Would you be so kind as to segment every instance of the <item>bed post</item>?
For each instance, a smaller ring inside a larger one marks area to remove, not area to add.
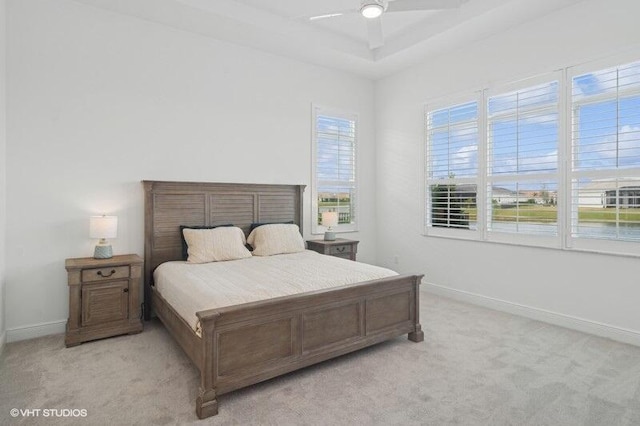
[[[198,418],[202,419],[208,417],[213,416],[218,414],[218,404],[216,396],[215,381],[215,376],[217,368],[217,343],[215,337],[215,322],[219,315],[218,313],[201,317],[197,312],[200,323],[202,332],[202,364],[200,368],[201,374],[201,381],[199,389],[199,394],[196,400],[196,411]]]
[[[153,196],[152,192],[153,188],[153,182],[147,181],[143,181],[143,185],[145,194],[145,220],[144,224],[145,228],[144,255],[144,291],[143,295],[144,307],[143,312],[145,321],[149,321],[151,318],[151,283],[152,277],[151,254],[153,234]]]
[[[297,223],[299,227],[300,234],[304,236],[304,222],[303,218],[304,202],[304,192],[306,185],[296,185],[297,191],[297,207],[296,205]]]
[[[418,275],[414,277],[414,286],[415,298],[414,296],[415,304],[414,310],[415,314],[415,331],[408,333],[408,340],[415,342],[420,342],[424,341],[424,333],[421,329],[421,326],[419,318],[420,308],[420,303],[419,301],[420,297],[419,290],[419,286],[424,275]]]

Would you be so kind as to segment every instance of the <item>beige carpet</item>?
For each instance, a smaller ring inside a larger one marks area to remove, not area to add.
[[[8,344],[0,360],[0,424],[166,425],[170,424],[265,425],[640,425],[640,348],[423,293],[421,318],[426,342],[416,344],[401,338],[220,397],[219,415],[199,422],[193,411],[199,374],[158,321],[146,322],[143,334],[106,339],[66,349],[61,335]],[[87,417],[10,417],[11,408],[26,409],[58,409],[48,414],[64,414],[63,409],[86,409]]]

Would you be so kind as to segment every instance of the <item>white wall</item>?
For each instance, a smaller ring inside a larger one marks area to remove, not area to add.
[[[6,207],[6,109],[5,94],[6,58],[5,52],[6,42],[5,20],[6,10],[6,0],[0,0],[0,354],[2,351],[6,336],[5,331],[5,278],[6,274],[5,261]]]
[[[638,258],[630,258],[454,240],[421,236],[421,146],[423,142],[423,104],[431,99],[481,88],[499,82],[530,76],[605,56],[640,44],[637,18],[640,14],[640,3],[635,0],[618,0],[611,2],[593,0],[583,2],[442,56],[431,58],[425,63],[378,82],[376,88],[378,199],[378,234],[378,263],[407,272],[425,272],[426,288],[446,294],[640,344]],[[517,280],[502,272],[506,269],[518,274]],[[399,263],[392,262],[397,254]]]
[[[302,184],[311,185],[311,102],[360,113],[360,176],[363,182],[375,179],[374,113],[373,83],[364,79],[202,37],[138,19],[126,17],[65,0],[12,0],[8,1],[7,94],[8,127],[7,138],[7,261],[6,322],[8,341],[63,331],[69,308],[64,258],[91,256],[94,242],[88,239],[88,216],[104,212],[119,216],[119,237],[112,241],[115,254],[134,252],[143,255],[143,196],[141,179]],[[363,185],[360,198],[362,212],[360,232],[346,236],[361,239],[359,260],[375,261],[375,187]],[[310,229],[310,188],[305,196],[305,224],[307,237]]]

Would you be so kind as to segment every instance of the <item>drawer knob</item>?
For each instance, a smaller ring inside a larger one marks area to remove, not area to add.
[[[342,246],[343,247],[336,247],[336,250],[340,252],[343,252],[344,251],[346,247]]]
[[[107,275],[103,274],[103,272],[102,271],[98,271],[97,274],[98,275],[104,278],[105,278],[109,277],[115,273],[116,273],[116,270],[114,269],[112,269],[110,273]]]
[[[129,291],[129,289],[128,288],[124,288],[123,291],[124,293],[128,293]]]

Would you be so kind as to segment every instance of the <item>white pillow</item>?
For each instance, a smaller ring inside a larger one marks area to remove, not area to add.
[[[188,249],[188,254],[187,263],[203,263],[248,258],[252,256],[250,251],[245,246],[245,236],[243,231],[237,227],[219,227],[212,229],[191,229],[187,228],[183,229],[183,234],[187,243]]]
[[[256,256],[267,256],[279,254],[300,252],[305,250],[305,243],[300,233],[298,225],[294,224],[269,224],[257,227],[251,232],[247,240],[250,245],[254,248],[252,254]]]

